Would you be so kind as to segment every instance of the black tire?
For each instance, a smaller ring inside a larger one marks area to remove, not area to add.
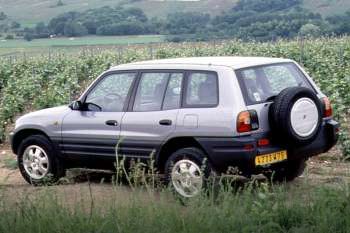
[[[61,177],[65,176],[65,170],[63,167],[61,162],[57,156],[57,153],[54,148],[52,144],[48,139],[48,138],[42,135],[31,135],[23,140],[20,145],[18,151],[17,157],[19,169],[24,179],[30,184],[35,185],[52,184],[58,181]],[[25,169],[23,162],[24,151],[30,146],[37,146],[44,150],[48,158],[48,173],[43,178],[39,179],[35,179],[30,176]]]
[[[189,160],[196,164],[200,169],[201,167],[202,175],[202,190],[208,188],[208,178],[212,175],[214,174],[212,167],[205,154],[203,151],[197,148],[193,147],[188,147],[190,148],[186,148],[180,149],[174,152],[168,159],[165,165],[165,181],[166,185],[168,185],[178,198],[183,201],[184,200],[189,199],[189,197],[186,197],[177,191],[172,180],[171,174],[175,164],[179,161],[182,160]]]
[[[302,145],[310,143],[316,138],[320,130],[322,121],[322,105],[316,94],[310,89],[302,87],[292,87],[282,90],[280,93],[275,99],[273,104],[271,105],[270,110],[269,118],[270,122],[270,126],[273,131],[273,134],[278,141],[285,144],[289,146],[298,145]],[[315,129],[310,135],[306,136],[301,136],[296,133],[293,129],[291,121],[291,111],[295,103],[300,99],[305,97],[312,100],[317,107],[318,115],[318,121]]]
[[[306,160],[307,159],[298,159],[296,160],[288,161],[277,167],[267,174],[266,175],[269,180],[273,182],[288,182],[292,181],[296,178],[303,174],[304,171],[307,165]]]

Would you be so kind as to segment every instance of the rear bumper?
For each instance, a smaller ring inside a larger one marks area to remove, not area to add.
[[[320,132],[315,140],[311,143],[304,146],[296,147],[291,147],[289,148],[285,146],[275,145],[264,146],[260,147],[257,145],[258,139],[267,137],[267,135],[255,135],[231,138],[209,137],[200,137],[196,138],[207,153],[210,161],[216,169],[222,172],[226,172],[227,168],[231,166],[233,167],[237,167],[243,172],[250,173],[258,169],[261,170],[261,168],[255,166],[255,157],[259,155],[267,154],[283,150],[287,150],[288,156],[288,160],[291,160],[303,158],[307,158],[326,152],[334,146],[338,139],[339,123],[331,119],[329,120],[324,120]]]

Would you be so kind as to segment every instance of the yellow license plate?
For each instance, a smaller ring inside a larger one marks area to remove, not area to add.
[[[287,151],[283,150],[285,151],[281,151],[268,154],[256,156],[255,161],[255,165],[265,165],[274,163],[282,161],[287,159]]]

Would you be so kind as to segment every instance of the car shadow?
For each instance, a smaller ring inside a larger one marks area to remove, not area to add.
[[[67,176],[60,180],[63,181],[59,183],[63,184],[68,183],[68,184],[73,183],[84,183],[86,182],[98,184],[99,183],[110,183],[112,184],[115,180],[116,174],[115,172],[100,170],[80,169],[73,169],[67,171]]]

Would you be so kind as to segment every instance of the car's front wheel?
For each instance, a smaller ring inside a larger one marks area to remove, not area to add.
[[[19,169],[23,177],[28,183],[36,185],[55,182],[64,175],[64,170],[59,160],[56,155],[56,153],[52,144],[45,136],[41,135],[33,135],[23,140],[23,141],[20,145],[18,152],[18,163]]]
[[[166,163],[165,168],[166,181],[170,186],[180,197],[187,198],[191,198],[199,195],[202,190],[207,186],[207,178],[213,173],[210,164],[205,155],[203,151],[197,148],[191,147],[177,150],[170,156]]]

